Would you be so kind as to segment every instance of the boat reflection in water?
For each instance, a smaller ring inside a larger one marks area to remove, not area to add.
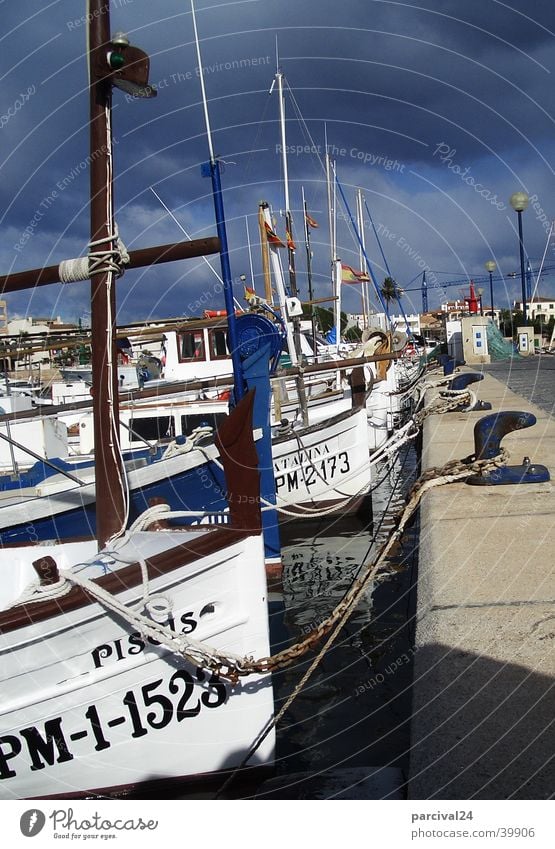
[[[276,770],[281,786],[274,789],[275,796],[296,797],[285,777],[307,773],[324,781],[331,770],[355,769],[363,774],[377,767],[395,767],[403,771],[408,763],[410,695],[412,669],[410,595],[416,558],[412,527],[408,529],[398,554],[386,564],[387,577],[371,584],[355,611],[278,726]],[[386,540],[393,525],[392,517],[404,502],[404,495],[414,478],[417,460],[413,447],[403,448],[380,487],[373,493],[373,511],[368,505],[355,517],[292,525],[283,533],[283,584],[271,594],[271,634],[274,650],[284,648],[312,632],[334,609],[355,579],[361,564],[374,559],[381,544]],[[323,643],[319,644],[297,663],[273,676],[277,711],[298,685]],[[376,480],[383,476],[383,469],[376,473]]]

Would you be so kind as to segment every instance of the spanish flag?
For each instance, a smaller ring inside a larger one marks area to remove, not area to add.
[[[369,275],[362,271],[355,270],[351,266],[342,264],[341,267],[342,271],[341,282],[347,284],[358,284],[364,282],[368,282],[370,279]]]
[[[289,231],[286,230],[286,236],[287,246],[291,251],[295,251],[296,250],[296,246],[291,235]]]
[[[267,236],[268,242],[276,247],[281,248],[285,248],[285,244],[280,240],[276,233],[275,233],[267,222],[264,222]]]
[[[319,224],[310,216],[306,212],[305,214],[305,219],[308,226],[314,229],[318,228]]]

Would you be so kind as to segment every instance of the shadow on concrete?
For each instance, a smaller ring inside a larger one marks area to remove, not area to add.
[[[415,658],[415,680],[417,684],[413,692],[413,712],[410,761],[409,799],[547,799],[553,797],[555,790],[555,735],[554,731],[555,699],[554,679],[516,664],[501,663],[488,657],[458,650],[446,645],[432,643],[417,650]],[[551,620],[551,626],[541,636],[546,652],[553,651],[555,620]]]

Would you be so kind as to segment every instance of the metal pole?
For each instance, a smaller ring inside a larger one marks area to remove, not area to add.
[[[526,291],[524,257],[523,237],[522,220],[522,211],[517,209],[518,222],[519,238],[520,256],[521,278],[522,303],[523,311],[523,325],[527,327],[527,316]]]
[[[224,285],[224,296],[228,320],[228,331],[229,343],[235,380],[234,391],[235,401],[237,402],[245,395],[245,387],[242,364],[239,348],[232,288],[232,276],[231,272],[221,185],[219,161],[215,159],[209,162],[213,191],[213,196],[218,236],[220,240],[220,260]]]
[[[494,314],[493,293],[493,276],[491,271],[489,272],[490,288],[490,295],[491,311],[491,315],[492,321],[494,324]]]
[[[426,276],[426,271],[423,271],[421,292],[422,296],[422,309],[423,313],[428,313],[428,298]]]

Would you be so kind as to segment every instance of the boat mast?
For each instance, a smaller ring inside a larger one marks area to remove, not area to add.
[[[260,238],[262,261],[262,265],[265,293],[265,298],[269,305],[273,308],[273,296],[271,280],[270,263],[270,252],[265,225],[265,221],[264,210],[265,206],[261,203],[258,212],[258,219]]]
[[[285,114],[285,100],[283,90],[283,76],[278,67],[275,78],[277,82],[279,103],[280,127],[282,161],[284,181],[285,217],[289,269],[290,291],[292,297],[297,297],[297,292],[295,262],[295,253],[293,237],[292,218],[290,206],[287,153]],[[297,349],[297,354],[301,353],[296,339]]]
[[[211,177],[217,232],[221,243],[220,258],[224,288],[224,294],[228,323],[228,336],[234,375],[234,394],[236,403],[243,397],[246,389],[238,341],[233,293],[233,288],[226,229],[219,161],[214,153],[204,81],[202,70],[202,61],[193,0],[190,0],[202,98],[210,160],[203,168],[203,175]]]
[[[316,350],[317,346],[316,337],[316,323],[315,310],[313,302],[312,269],[312,255],[310,239],[310,230],[308,220],[308,210],[304,192],[304,185],[301,190],[302,194],[303,216],[307,267],[308,289],[308,293],[310,305],[312,334],[314,349],[314,356],[316,362]]]
[[[326,175],[328,206],[328,217],[330,238],[331,268],[332,291],[335,298],[334,316],[335,332],[335,345],[339,354],[341,323],[341,263],[337,255],[336,232],[336,206],[335,183],[335,166],[327,152],[326,152]],[[327,135],[326,137],[326,151],[327,151]]]
[[[274,84],[277,80],[278,92],[282,159],[284,182],[286,234],[286,245],[288,254],[289,286],[291,297],[297,299],[298,295],[296,280],[295,261],[295,248],[293,238],[292,216],[290,207],[285,120],[285,100],[283,90],[283,76],[278,66],[270,94],[273,89]],[[303,379],[299,377],[296,381],[303,425],[308,425],[308,417],[306,395]],[[295,315],[292,319],[293,333],[293,343],[297,360],[301,357],[300,329],[300,320]],[[289,322],[289,316],[286,309],[284,319]]]
[[[361,189],[359,188],[356,195],[357,224],[361,235],[361,242],[359,248],[359,268],[368,275],[368,270],[366,265],[365,250],[364,216],[363,209],[363,198]],[[361,284],[361,292],[363,315],[363,328],[368,328],[369,299],[368,283],[365,279]]]
[[[117,354],[115,338],[116,316],[115,275],[113,270],[106,270],[91,277],[91,315],[94,437],[96,464],[97,535],[100,550],[125,527],[127,511],[124,494],[124,469],[119,444],[119,420]],[[105,56],[111,41],[110,30],[109,3],[102,0],[90,0],[89,17],[90,139],[90,190],[91,194],[90,217],[91,245],[96,245],[91,249],[106,251],[107,265],[112,251],[116,248],[116,237],[114,232],[111,115],[112,83],[107,76],[109,69]]]
[[[120,251],[114,224],[112,185],[111,89],[114,84],[133,96],[149,98],[156,94],[156,89],[148,84],[149,59],[145,52],[129,45],[127,38],[120,33],[117,40],[110,38],[109,4],[103,0],[90,0],[88,14],[90,100],[91,238],[91,250],[88,256],[64,261],[56,266],[48,266],[0,276],[1,292],[12,292],[60,282],[67,284],[91,279],[91,345],[92,351],[94,432],[96,463],[97,537],[100,548],[124,529],[127,519],[122,462],[119,446],[118,419],[118,395],[116,335],[116,309],[115,286],[118,274],[122,272]],[[208,238],[192,242],[174,243],[131,251],[125,258],[127,268],[137,268],[215,253],[221,248],[219,238]]]

